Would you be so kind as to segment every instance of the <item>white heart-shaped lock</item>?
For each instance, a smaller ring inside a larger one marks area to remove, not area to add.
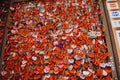
[[[85,50],[88,50],[88,46],[87,45],[83,45]]]
[[[23,68],[27,65],[25,64],[23,64],[22,63],[21,68]]]
[[[22,64],[26,64],[27,62],[28,61],[24,60],[23,59]]]
[[[70,65],[68,68],[68,70],[72,70],[73,69],[73,65]]]
[[[83,71],[83,75],[88,76],[90,72],[88,71]]]
[[[71,36],[74,36],[74,34],[72,33],[68,34]]]
[[[104,69],[102,75],[105,76],[107,76],[107,73]]]
[[[53,43],[54,45],[58,45],[58,41],[54,41]]]
[[[3,76],[7,74],[7,71],[1,71],[1,75]]]
[[[78,28],[78,24],[76,24],[75,23],[74,28]]]
[[[39,51],[39,54],[45,54],[45,52],[43,51]]]
[[[50,75],[48,74],[44,76],[45,80],[47,78],[50,78]]]
[[[81,51],[84,50],[84,45],[82,45],[80,49]]]
[[[73,52],[73,49],[67,49],[67,53],[69,53],[69,54]]]
[[[44,72],[46,73],[50,72],[48,70],[44,69]]]
[[[92,44],[95,44],[95,39],[93,39],[92,42]]]
[[[112,62],[108,62],[107,64],[106,62],[106,66],[111,67],[113,66]]]
[[[76,45],[72,44],[71,45],[71,46],[74,50],[76,47]]]
[[[63,33],[63,31],[60,31],[59,35],[62,35]]]
[[[95,71],[89,68],[88,69],[89,71],[94,74],[95,72]]]
[[[66,29],[65,31],[66,33],[70,33],[73,29],[72,28],[70,29]]]
[[[44,7],[41,11],[43,14],[45,11]]]
[[[37,38],[38,35],[36,34],[31,35],[36,38]]]
[[[74,59],[79,60],[80,60],[80,59],[77,54],[76,56],[75,54]]]
[[[81,79],[85,79],[85,77],[83,74],[81,75],[80,76]]]
[[[32,48],[35,49],[35,45],[33,45]]]
[[[49,59],[49,56],[45,55],[44,58],[45,59]]]
[[[63,40],[67,39],[65,38],[67,37],[62,37]]]
[[[41,4],[39,3],[38,2],[37,7],[40,7]]]
[[[74,63],[74,59],[68,59],[69,64],[70,63]]]
[[[14,33],[12,34],[16,33],[16,30],[11,30],[11,33]]]
[[[83,65],[85,61],[86,60],[82,59],[81,64]]]
[[[64,80],[68,80],[69,78],[70,77],[66,76],[65,75]]]
[[[43,16],[43,14],[41,13],[38,14],[41,16]]]
[[[36,61],[37,59],[37,57],[36,56],[32,56],[32,60]]]
[[[36,55],[38,53],[40,52],[37,50],[35,50]]]
[[[103,44],[103,41],[102,40],[98,40],[99,43],[102,44]]]
[[[103,68],[107,67],[106,66],[106,63],[100,63],[100,65],[99,66]]]

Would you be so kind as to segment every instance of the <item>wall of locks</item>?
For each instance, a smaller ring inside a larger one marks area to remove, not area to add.
[[[103,29],[103,20],[101,16],[103,14],[103,10],[100,7],[99,0],[33,0],[33,1],[14,3],[13,2],[10,6],[10,11],[7,24],[7,40],[6,42],[4,55],[2,64],[1,77],[2,80],[8,80],[6,79],[15,80],[111,80],[113,76],[112,75],[112,63],[109,58],[110,58],[110,54],[108,51],[106,43],[105,36]]]

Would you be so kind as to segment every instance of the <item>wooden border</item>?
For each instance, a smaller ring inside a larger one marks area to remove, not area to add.
[[[107,39],[107,43],[109,51],[110,52],[112,57],[111,56],[111,60],[115,65],[115,71],[113,72],[114,78],[113,80],[118,80],[116,79],[120,80],[120,73],[119,60],[117,52],[117,48],[115,44],[115,41],[113,37],[114,36],[114,32],[113,32],[111,24],[109,15],[107,14],[109,14],[108,11],[106,3],[106,0],[101,0],[102,2],[103,7],[104,11],[105,18],[106,24],[106,29],[105,33],[107,34],[106,39]]]
[[[120,80],[120,70],[119,66],[118,57],[115,47],[116,47],[115,44],[115,42],[112,37],[113,35],[112,28],[107,26],[111,26],[110,22],[109,18],[110,19],[108,15],[108,13],[105,2],[107,0],[102,0],[102,6],[104,10],[105,19],[104,17],[105,22],[104,23],[106,27],[105,26],[106,30],[105,28],[105,33],[107,36],[106,37],[107,45],[108,49],[111,54],[112,57],[110,57],[111,61],[115,63],[114,65],[116,66],[111,69],[114,69],[113,76],[113,80]],[[4,37],[3,41],[2,52],[1,56],[2,54],[0,64],[0,69],[2,69],[1,66],[2,63],[4,50],[7,36],[6,37],[7,33],[7,28],[5,27]],[[30,1],[28,0],[17,0],[19,1],[15,0],[14,1],[12,0],[11,2],[27,1]],[[8,14],[9,16],[9,11]]]
[[[7,34],[7,26],[8,18],[10,11],[10,9],[8,9],[8,12],[6,16],[6,22],[4,30],[2,43],[2,48],[0,52],[0,72],[2,68],[2,63],[4,55],[5,49],[4,50],[5,47]],[[10,8],[11,0],[9,0],[9,4],[8,5],[9,7],[7,8]]]
[[[26,1],[30,1],[28,0],[10,0],[13,2],[17,2]]]

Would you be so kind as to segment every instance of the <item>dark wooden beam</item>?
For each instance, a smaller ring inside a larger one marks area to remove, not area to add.
[[[109,35],[110,40],[106,40],[109,41],[108,47],[110,44],[111,46],[111,50],[110,50],[112,54],[111,56],[112,56],[114,60],[113,60],[115,64],[115,67],[117,75],[113,74],[115,75],[112,77],[117,76],[118,80],[120,80],[120,74],[119,61],[117,51],[115,44],[115,42],[113,36],[114,36],[112,30],[111,24],[110,21],[110,17],[108,16],[108,12],[106,2],[106,0],[101,0],[102,2],[104,13],[106,21],[106,23],[107,35]],[[116,80],[115,78],[114,80]],[[107,37],[108,39],[108,36]]]
[[[30,1],[28,0],[11,0],[11,2],[17,2],[26,1]]]
[[[8,11],[7,9],[8,13],[6,15],[6,23],[4,29],[3,37],[2,44],[2,48],[0,52],[0,72],[2,68],[2,64],[5,51],[5,47],[7,34],[7,28],[8,16],[10,11],[9,7],[10,9],[11,0],[5,0],[8,1]]]

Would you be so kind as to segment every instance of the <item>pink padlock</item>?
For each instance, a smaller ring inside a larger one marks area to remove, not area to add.
[[[101,10],[97,13],[102,14],[104,12]]]

